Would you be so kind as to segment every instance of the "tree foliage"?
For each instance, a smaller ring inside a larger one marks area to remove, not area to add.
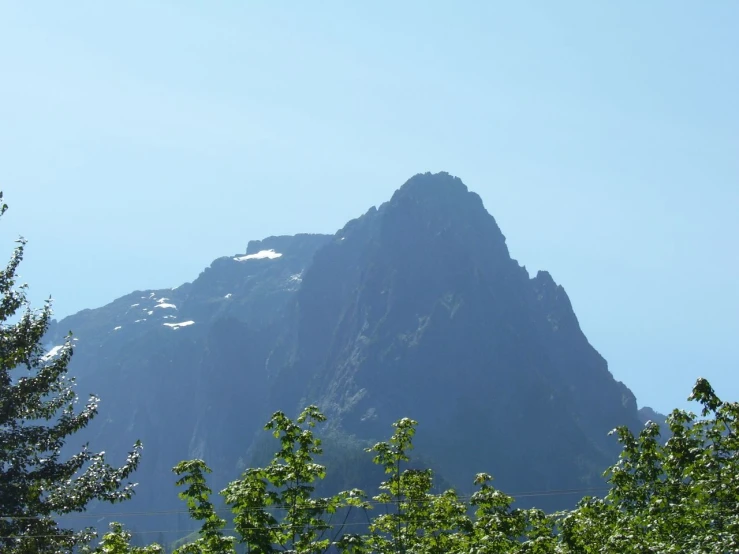
[[[178,548],[177,553],[223,554],[232,552],[235,541],[246,546],[248,553],[265,554],[280,552],[293,552],[297,554],[325,553],[332,545],[332,518],[338,510],[364,506],[362,494],[358,491],[346,491],[330,497],[314,498],[315,482],[325,477],[325,467],[315,462],[315,457],[322,453],[320,439],[315,437],[312,430],[316,424],[325,421],[325,416],[314,406],[309,406],[293,421],[282,412],[276,412],[265,426],[280,443],[280,447],[267,467],[247,469],[240,478],[230,483],[221,493],[233,513],[234,529],[239,537],[224,537],[220,529],[226,524],[217,515],[209,499],[211,490],[205,485],[204,474],[211,471],[200,459],[181,463],[173,469],[179,475],[185,475],[177,484],[190,486],[179,495],[185,499],[194,518],[203,522],[199,539]]]
[[[186,501],[189,513],[193,520],[202,522],[200,536],[196,541],[188,543],[176,549],[174,554],[196,554],[200,553],[215,554],[229,554],[234,552],[234,538],[224,536],[222,530],[227,522],[218,516],[213,505],[210,501],[212,491],[207,485],[205,475],[212,472],[201,459],[180,462],[173,470],[178,476],[182,476],[175,484],[180,487],[187,486],[187,488],[179,494],[180,498]]]
[[[187,501],[191,516],[203,524],[198,539],[179,548],[176,553],[223,554],[234,552],[234,543],[244,544],[248,552],[261,554],[281,552],[308,554],[339,552],[360,554],[409,552],[435,554],[454,552],[476,553],[541,552],[554,543],[552,520],[538,510],[511,509],[513,499],[494,489],[487,474],[479,474],[474,481],[480,488],[467,502],[453,490],[433,494],[433,470],[407,467],[417,422],[406,418],[394,423],[395,431],[388,441],[376,444],[367,451],[375,454],[373,461],[384,468],[389,477],[379,485],[380,492],[367,502],[365,492],[356,489],[325,498],[313,498],[314,482],[325,477],[325,467],[314,460],[321,454],[320,441],[313,434],[312,427],[326,419],[315,406],[309,406],[293,421],[281,412],[275,413],[266,426],[280,442],[280,447],[267,467],[247,469],[240,479],[233,481],[221,492],[234,514],[234,529],[239,537],[224,537],[221,530],[226,522],[218,517],[209,499],[210,491],[203,476],[210,471],[201,459],[183,462],[173,469],[181,477],[178,486],[190,485],[179,496]],[[351,532],[347,524],[352,508],[367,515],[363,533]],[[373,507],[383,510],[370,519],[368,510]],[[334,516],[342,511],[343,518],[334,520]]]
[[[701,416],[682,410],[674,410],[666,421],[672,435],[663,445],[659,440],[660,430],[656,423],[648,422],[637,437],[623,426],[614,431],[622,445],[620,460],[606,472],[611,488],[606,498],[585,498],[577,508],[561,518],[562,542],[567,552],[631,553],[652,552],[674,553],[682,552],[722,553],[739,551],[739,440],[737,436],[739,404],[721,401],[706,379],[698,379],[690,398],[702,404]]]
[[[0,551],[10,553],[37,553],[70,551],[75,546],[88,542],[94,536],[91,530],[76,531],[63,527],[58,521],[59,516],[82,511],[93,501],[119,502],[131,497],[133,484],[126,482],[139,462],[140,444],[136,444],[122,467],[116,468],[106,463],[104,454],[90,451],[86,445],[69,457],[62,456],[62,448],[76,432],[87,426],[98,411],[98,399],[93,395],[81,409],[76,409],[77,397],[74,391],[74,380],[67,377],[67,370],[73,350],[71,335],[53,354],[44,354],[42,340],[50,324],[52,314],[50,301],[40,310],[32,310],[27,300],[25,285],[16,286],[16,272],[23,258],[25,241],[20,238],[9,262],[0,276]],[[7,210],[0,192],[0,217]]]
[[[472,530],[472,525],[466,513],[466,507],[452,490],[436,495],[432,494],[433,484],[433,470],[426,468],[401,468],[410,461],[410,452],[417,422],[408,418],[404,418],[393,424],[395,431],[389,441],[376,444],[367,451],[375,454],[373,461],[384,468],[386,474],[390,475],[387,481],[380,484],[381,493],[373,497],[374,502],[380,506],[392,508],[385,513],[375,516],[369,526],[369,533],[365,542],[369,552],[450,552],[464,544]]]

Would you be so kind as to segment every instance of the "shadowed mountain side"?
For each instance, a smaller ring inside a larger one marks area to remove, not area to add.
[[[289,397],[291,407],[315,401],[327,411],[334,426],[361,437],[384,437],[393,421],[406,415],[419,420],[418,449],[437,461],[444,475],[459,487],[469,487],[476,471],[492,471],[500,487],[510,490],[533,490],[590,486],[597,483],[602,470],[618,452],[617,443],[606,434],[620,423],[639,427],[634,396],[609,373],[606,362],[588,342],[580,328],[567,295],[545,271],[533,278],[509,256],[503,235],[477,195],[468,191],[461,181],[446,174],[424,174],[409,180],[387,203],[346,225],[316,256],[297,295],[292,358],[282,370],[280,384],[273,391],[275,405]]]

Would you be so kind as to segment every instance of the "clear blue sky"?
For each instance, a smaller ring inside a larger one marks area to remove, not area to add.
[[[36,303],[52,294],[58,317],[102,304],[135,289],[175,286],[192,279],[216,257],[243,251],[248,240],[275,234],[336,231],[347,220],[386,200],[412,174],[446,169],[479,193],[505,233],[513,256],[531,271],[546,269],[567,289],[588,338],[609,361],[612,373],[633,389],[640,403],[663,410],[682,405],[696,376],[706,375],[725,398],[739,399],[739,2],[708,2],[161,2],[0,2],[0,184],[12,209],[3,220],[1,253],[10,252],[12,238],[22,233],[30,242],[21,272]]]

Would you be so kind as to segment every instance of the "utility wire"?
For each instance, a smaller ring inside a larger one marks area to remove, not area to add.
[[[0,536],[0,540],[34,538],[38,538],[68,540],[73,537],[56,534],[40,534],[38,535],[18,535]],[[197,532],[198,531],[189,531],[181,529],[171,529],[167,530],[137,531],[125,530],[133,536],[152,534],[167,534],[176,533],[181,534]],[[368,522],[348,522],[328,524],[328,526],[332,531],[337,528],[361,526],[365,527],[371,523],[369,516],[364,510],[367,516]],[[278,525],[253,527],[242,527],[241,530],[275,530],[282,529],[284,525],[276,524]],[[436,520],[428,519],[415,521],[419,524],[434,523]],[[235,528],[231,527],[220,530],[223,532],[237,532]],[[727,502],[727,504],[736,504],[736,502]],[[395,504],[394,500],[388,504]],[[152,512],[156,514],[162,512]]]
[[[145,511],[129,512],[109,512],[94,514],[85,513],[73,514],[65,514],[61,517],[78,518],[91,518],[100,519],[108,517],[129,516],[146,516],[188,514],[189,510],[183,509],[181,510]],[[611,488],[585,488],[581,489],[562,489],[546,491],[534,491],[510,494],[502,493],[515,499],[520,498],[555,496],[601,492],[609,491]],[[240,510],[247,510],[254,511],[266,509],[271,510],[286,510],[294,507],[290,505],[279,505],[275,504],[263,507],[247,508],[240,508]],[[43,516],[24,516],[0,515],[0,519],[32,520],[37,519],[43,519]],[[384,502],[368,499],[363,502],[376,506],[396,505],[397,501]],[[433,497],[426,499],[409,499],[402,502],[407,504],[432,502]],[[473,495],[458,495],[455,500],[462,502],[471,500]],[[215,511],[232,513],[230,508],[219,508]],[[314,506],[295,507],[295,509],[315,509]]]

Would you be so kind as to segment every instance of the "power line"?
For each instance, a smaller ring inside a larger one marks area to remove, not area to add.
[[[68,539],[73,537],[50,534],[44,535],[29,535],[7,536],[0,536],[0,539],[42,538],[49,538]],[[136,531],[125,531],[132,535],[176,533],[186,533],[188,532],[177,528],[177,530]],[[337,527],[362,526],[366,527],[369,524],[362,522],[349,522],[344,524],[339,523],[327,524],[331,531]],[[242,527],[241,530],[275,530],[284,529],[285,525],[277,524],[279,525],[252,527]],[[414,520],[414,523],[423,524],[436,522],[428,518],[427,520]],[[223,528],[221,532],[237,532],[236,528]]]
[[[63,517],[78,518],[91,518],[100,519],[108,517],[129,516],[146,516],[169,515],[188,514],[190,510],[184,509],[178,510],[147,511],[127,512],[110,512],[94,514],[85,513],[73,514],[64,514]],[[610,491],[610,488],[602,488],[564,489],[558,489],[546,491],[533,491],[509,494],[498,491],[514,499],[518,498],[560,496]],[[290,505],[275,505],[251,508],[241,508],[241,510],[249,510],[253,511],[265,509],[276,510],[296,509]],[[40,516],[24,516],[0,515],[0,518],[8,519],[25,520],[44,519]],[[365,503],[377,506],[397,505],[396,501],[383,502],[368,498]],[[406,504],[431,502],[433,498],[425,499],[407,499],[402,502]],[[462,502],[471,500],[473,495],[457,495],[456,500]],[[216,512],[231,512],[231,508],[217,508]],[[315,509],[311,506],[298,507],[298,509]]]
[[[27,538],[68,540],[73,537],[56,534],[40,534],[38,535],[16,535],[0,536],[0,540],[21,539]],[[337,528],[341,529],[347,527],[366,527],[372,523],[366,510],[367,509],[363,509],[368,522],[346,522],[346,520],[342,523],[325,523],[325,528],[332,531]],[[130,530],[124,531],[132,536],[156,534],[169,534],[173,533],[184,534],[191,534],[198,531],[189,531],[181,529],[169,529],[165,530],[138,531]],[[284,529],[287,524],[278,524],[269,526],[255,526],[241,527],[241,531],[258,530],[275,530]],[[586,490],[600,490],[598,489],[572,489],[560,491],[548,491],[544,493],[523,493],[531,496],[536,495],[545,495],[549,493],[567,493]],[[419,526],[429,523],[436,523],[436,520],[431,519],[413,520]],[[221,532],[238,532],[237,528],[231,527],[221,529]],[[395,501],[389,502],[374,502],[378,505],[396,505]],[[152,514],[164,514],[173,512],[141,512]],[[735,502],[729,501],[725,504],[738,504]],[[428,503],[432,500],[428,498]],[[261,508],[253,508],[257,510]],[[122,513],[119,515],[127,515]]]

